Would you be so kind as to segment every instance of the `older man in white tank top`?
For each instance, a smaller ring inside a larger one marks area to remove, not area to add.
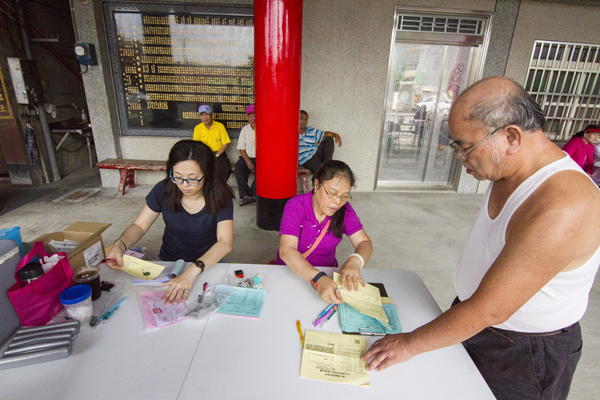
[[[587,308],[588,296],[600,263],[600,192],[588,176],[558,147],[546,138],[542,130],[544,117],[539,107],[519,84],[504,78],[495,77],[479,81],[460,95],[451,110],[449,121],[454,150],[469,174],[480,180],[492,181],[455,272],[455,284],[458,296],[453,307],[433,321],[410,333],[388,336],[373,344],[363,359],[371,359],[368,370],[381,370],[425,352],[462,342],[495,395],[499,399],[566,399],[574,371],[581,354],[581,336],[578,322]]]

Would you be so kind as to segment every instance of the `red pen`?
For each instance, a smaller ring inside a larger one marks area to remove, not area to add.
[[[107,258],[109,259],[105,259],[100,262],[101,263],[106,263],[111,262],[116,263],[117,261],[118,260],[111,258]]]
[[[198,303],[201,303],[202,301],[202,299],[207,287],[207,283],[205,282],[203,286],[203,292],[202,294],[198,296]]]

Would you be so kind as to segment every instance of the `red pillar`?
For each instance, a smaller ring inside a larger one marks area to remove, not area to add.
[[[257,224],[260,228],[270,230],[279,230],[279,224],[286,201],[297,194],[298,145],[298,133],[300,101],[301,54],[303,0],[254,0],[254,38],[257,145],[257,165],[256,169],[257,189]]]

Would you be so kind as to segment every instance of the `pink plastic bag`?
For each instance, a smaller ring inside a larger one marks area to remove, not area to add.
[[[64,308],[60,302],[59,296],[62,291],[71,285],[71,279],[73,275],[73,271],[64,252],[57,253],[64,257],[47,273],[40,278],[31,282],[24,286],[19,279],[17,272],[15,272],[16,283],[8,290],[7,294],[20,319],[23,326],[38,326],[46,324],[55,315]],[[44,248],[43,242],[36,242],[33,248],[18,264],[17,271],[27,264],[38,254],[43,257],[48,255]]]

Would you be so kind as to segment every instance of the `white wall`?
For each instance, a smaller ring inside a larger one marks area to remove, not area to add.
[[[416,6],[432,8],[445,8],[487,11],[494,11],[495,1],[490,0],[472,1],[396,1],[386,0],[366,2],[359,0],[304,0],[302,78],[302,90],[301,107],[310,114],[309,126],[340,133],[344,145],[336,150],[334,157],[348,163],[358,179],[357,191],[373,191],[376,181],[376,170],[379,146],[381,140],[386,84],[394,24],[395,6]]]
[[[310,125],[342,134],[343,147],[336,150],[335,158],[347,161],[358,177],[357,191],[371,191],[374,187],[387,75],[396,5],[493,11],[496,0],[455,0],[451,4],[444,0],[399,1],[385,0],[366,2],[359,0],[304,0],[302,87],[302,107],[311,114]],[[115,119],[115,111],[105,109],[114,107],[113,89],[106,55],[104,65],[89,73],[88,78],[104,76],[105,87],[99,87],[97,80],[85,79],[87,97],[102,98],[103,102],[90,101],[90,110],[96,141],[101,147],[97,150],[100,159],[120,154],[123,158],[141,159],[148,158],[165,159],[168,149],[178,139],[170,138],[138,137],[121,137]],[[90,41],[97,42],[99,47],[106,46],[106,39],[97,37],[103,35],[101,7],[76,3],[75,18],[80,34]],[[104,186],[116,186],[118,182],[117,171],[102,170],[102,177]],[[150,173],[141,173],[136,179],[139,184],[153,184],[158,178]],[[237,151],[233,142],[228,153],[231,162],[237,161]],[[210,1],[210,3],[232,3],[232,1]],[[93,11],[95,24],[90,22]],[[234,3],[250,3],[242,0]]]
[[[376,181],[376,169],[384,109],[384,101],[394,19],[395,6],[410,6],[464,10],[495,11],[496,0],[396,0],[305,0],[304,5],[301,107],[310,113],[310,125],[339,133],[343,140],[343,147],[336,149],[335,158],[348,162],[358,177],[357,191],[372,191]],[[113,157],[118,154],[125,158],[148,158],[165,159],[168,151],[177,138],[121,137],[116,119],[112,81],[103,29],[103,16],[97,2],[76,2],[74,14],[80,40],[96,43],[100,61],[105,65],[91,68],[84,78],[87,99],[99,158]],[[600,19],[600,7],[570,5],[522,0],[508,59],[505,75],[520,82],[524,82],[534,40],[539,39],[569,41],[583,43],[600,43],[597,26]],[[117,186],[118,172],[104,170],[102,176],[104,186]],[[152,174],[143,173],[138,176],[138,182],[151,184],[158,179]],[[234,140],[228,152],[231,162],[238,161]],[[238,3],[251,4],[250,0],[214,0],[209,3]],[[501,29],[503,21],[495,14],[492,29]]]

